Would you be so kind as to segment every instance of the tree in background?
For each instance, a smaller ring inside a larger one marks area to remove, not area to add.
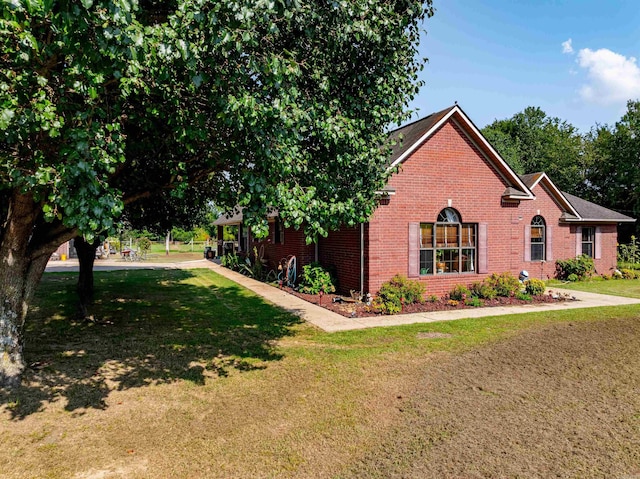
[[[508,119],[495,121],[486,127],[482,131],[496,149],[518,174],[546,171],[552,180],[561,190],[580,195],[586,191],[586,176],[593,157],[585,154],[584,138],[573,125],[556,118],[549,117],[539,107],[527,107],[525,110]]]
[[[239,204],[256,235],[267,233],[266,207],[276,207],[287,225],[305,229],[309,240],[335,226],[365,221],[375,206],[375,192],[385,184],[388,150],[382,148],[388,127],[409,117],[405,107],[418,90],[417,74],[424,62],[416,56],[420,24],[432,13],[430,0],[307,2],[296,0],[255,1],[219,0],[13,0],[0,6],[0,202],[0,385],[17,386],[23,369],[23,328],[30,300],[53,250],[78,234],[91,243],[96,235],[110,230],[124,209],[150,201],[159,193],[180,196],[195,188],[225,210]]]
[[[627,106],[627,111],[619,121],[612,127],[606,125],[594,127],[589,135],[589,140],[592,144],[593,154],[597,160],[592,163],[588,173],[589,194],[594,201],[605,206],[636,218],[640,216],[640,101],[628,101]],[[636,223],[636,233],[640,231],[640,226]]]

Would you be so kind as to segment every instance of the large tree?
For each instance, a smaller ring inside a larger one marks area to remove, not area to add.
[[[585,153],[585,139],[574,126],[567,122],[554,117],[550,117],[538,107],[528,107],[508,119],[497,120],[483,129],[483,133],[515,171],[521,174],[543,171],[547,173],[557,186],[566,191],[576,194],[582,194],[586,187],[586,176],[592,157]]]
[[[596,160],[591,166],[588,173],[589,192],[591,199],[603,205],[633,217],[640,218],[640,101],[628,101],[627,110],[621,119],[612,127],[607,125],[594,127],[590,133],[590,139]],[[636,233],[640,231],[640,227],[635,223]]]
[[[29,303],[50,256],[59,244],[81,233],[89,242],[95,233],[108,230],[125,207],[166,190],[179,197],[194,183],[207,184],[210,196],[222,207],[244,206],[245,216],[257,234],[266,232],[265,207],[274,205],[289,226],[304,227],[309,239],[341,223],[352,224],[366,219],[374,207],[374,192],[384,184],[387,151],[382,147],[387,127],[407,119],[406,105],[418,90],[417,74],[423,63],[416,55],[420,24],[431,12],[431,0],[344,0],[336,3],[298,0],[10,0],[0,5],[0,243],[0,385],[17,385],[23,368],[23,329]]]

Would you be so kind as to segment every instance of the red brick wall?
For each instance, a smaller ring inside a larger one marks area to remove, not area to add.
[[[361,258],[360,254],[361,236],[361,226],[350,228],[346,227],[336,231],[332,231],[327,238],[321,238],[318,243],[319,261],[325,268],[328,268],[337,275],[338,285],[337,283],[338,291],[343,294],[349,294],[350,290],[360,291],[361,287],[360,280],[360,270]],[[366,224],[364,228],[366,231]]]
[[[264,257],[268,262],[268,268],[277,271],[277,267],[281,259],[286,258],[291,255],[296,256],[297,270],[298,278],[302,272],[302,266],[313,262],[315,258],[315,245],[306,245],[305,236],[302,230],[297,231],[288,227],[284,232],[284,240],[282,244],[274,244],[274,234],[275,222],[269,222],[269,236],[263,240],[258,241],[254,240],[251,244],[259,249],[263,246]]]
[[[510,271],[516,275],[525,268],[531,277],[546,278],[555,275],[555,259],[574,257],[576,253],[576,240],[569,226],[560,224],[559,220],[562,210],[541,183],[534,190],[537,199],[522,201],[516,208],[501,205],[501,196],[508,185],[455,123],[448,122],[404,162],[400,172],[391,178],[388,186],[397,190],[388,205],[381,205],[374,214],[368,229],[369,256],[366,266],[367,274],[366,291],[376,292],[381,284],[397,273],[408,275],[408,231],[410,222],[435,222],[440,211],[449,206],[459,211],[463,223],[487,223],[487,262],[489,272]],[[525,227],[530,225],[532,218],[538,214],[544,217],[552,238],[552,258],[545,263],[525,261]],[[427,284],[427,294],[443,295],[457,284],[471,283],[488,276],[474,273],[419,276],[419,280]],[[602,228],[602,260],[597,260],[598,270],[615,265],[615,226]]]

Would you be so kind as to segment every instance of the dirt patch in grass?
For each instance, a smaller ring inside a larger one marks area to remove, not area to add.
[[[640,393],[640,321],[635,318],[551,325],[530,330],[510,339],[429,365],[409,396],[398,399],[397,406],[404,418],[388,436],[344,477],[640,477]]]

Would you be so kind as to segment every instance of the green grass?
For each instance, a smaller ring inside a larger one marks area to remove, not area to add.
[[[549,282],[548,284],[551,288],[555,287],[573,290],[590,292],[635,298],[640,298],[640,279],[628,280],[604,280],[598,276],[588,281],[570,282],[562,282],[555,280]]]
[[[91,310],[98,322],[80,322],[75,319],[75,273],[46,273],[27,321],[25,356],[31,367],[26,373],[24,386],[17,392],[0,394],[0,470],[13,472],[5,477],[92,477],[157,477],[332,477],[381,443],[398,416],[397,398],[407,394],[426,366],[441,357],[457,355],[546,325],[640,316],[640,306],[547,312],[331,333],[319,331],[210,270],[173,270],[96,272],[96,301]],[[423,332],[441,332],[452,336],[439,339],[423,339]],[[610,282],[621,288],[626,281]]]

